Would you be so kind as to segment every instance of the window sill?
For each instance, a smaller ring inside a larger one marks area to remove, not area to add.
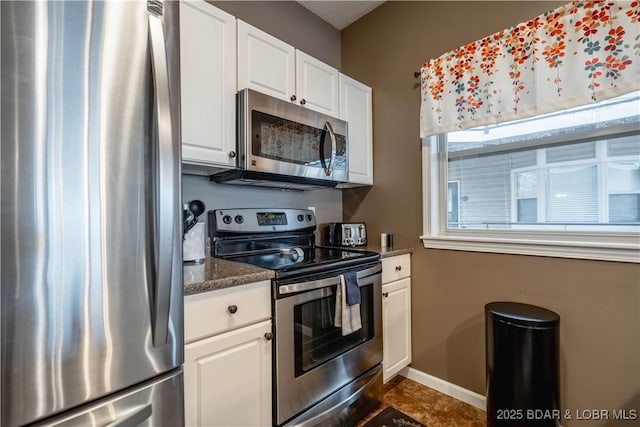
[[[526,255],[595,260],[621,262],[640,263],[640,242],[634,243],[617,244],[606,242],[595,242],[563,241],[544,239],[528,239],[471,235],[467,236],[460,235],[448,236],[420,236],[425,248],[456,250],[479,252]]]

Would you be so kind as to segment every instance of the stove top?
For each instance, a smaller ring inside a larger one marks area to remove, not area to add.
[[[283,248],[279,250],[225,257],[230,260],[247,263],[263,268],[274,270],[277,278],[294,274],[301,274],[313,271],[318,272],[329,269],[335,269],[378,260],[380,255],[374,252],[366,251],[320,247],[316,246],[311,248]]]
[[[313,211],[302,209],[265,209],[239,208],[209,211],[210,232],[212,255],[226,259],[250,264],[275,271],[277,278],[289,277],[350,267],[379,260],[379,254],[374,252],[344,248],[315,246],[315,237],[316,219]]]

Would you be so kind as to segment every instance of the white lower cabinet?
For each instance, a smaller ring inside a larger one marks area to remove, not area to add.
[[[270,293],[266,292],[267,298],[260,294],[269,290],[269,281],[185,297],[185,333],[186,339],[184,369],[185,407],[185,421],[187,426],[227,427],[236,426],[272,426],[272,327],[270,317]],[[230,319],[250,313],[254,318],[238,318],[241,324],[250,324],[220,331],[220,324],[229,324]],[[212,325],[213,335],[191,341],[189,337],[202,337],[202,322]]]
[[[383,278],[382,290],[383,296],[383,381],[386,382],[411,363],[411,289],[410,266],[410,255],[402,255],[394,257],[382,259],[383,270],[382,274]]]
[[[245,327],[190,344],[185,347],[185,405],[187,426],[271,426],[271,341],[265,339],[265,334],[271,334],[271,321],[265,321],[254,325]]]

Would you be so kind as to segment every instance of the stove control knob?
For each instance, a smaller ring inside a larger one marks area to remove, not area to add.
[[[311,214],[308,214],[306,215],[307,221],[311,221],[313,217],[312,216]]]
[[[234,219],[237,224],[242,224],[244,220],[243,216],[241,215],[236,215]]]
[[[224,215],[222,219],[225,224],[229,224],[233,221],[232,220],[231,216],[227,215]]]
[[[304,220],[304,215],[300,214],[301,215],[297,215],[297,219],[300,223],[301,222]]]

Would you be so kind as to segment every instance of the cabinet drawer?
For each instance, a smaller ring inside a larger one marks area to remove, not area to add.
[[[193,295],[188,296],[184,298],[185,310],[185,343],[189,342],[263,320],[269,319],[271,315],[271,296],[270,281],[263,281],[255,283]]]
[[[401,255],[382,259],[382,284],[408,277],[411,275],[410,253],[409,254]]]

